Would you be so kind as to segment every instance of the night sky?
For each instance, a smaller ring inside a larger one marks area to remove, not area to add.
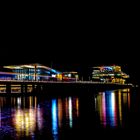
[[[125,70],[128,74],[129,72],[134,82],[136,78],[139,82],[139,55],[138,46],[140,45],[138,35],[138,23],[135,18],[130,20],[131,17],[121,14],[121,16],[117,15],[106,14],[102,13],[94,15],[89,15],[85,13],[61,13],[57,12],[46,15],[46,16],[35,13],[31,13],[25,16],[23,12],[19,17],[17,14],[13,15],[9,13],[7,17],[3,21],[1,27],[1,31],[0,54],[0,61],[1,65],[19,64],[34,63],[40,63],[45,65],[50,66],[61,71],[78,71],[82,73],[87,80],[91,66],[102,65],[114,65],[112,64],[121,65]]]

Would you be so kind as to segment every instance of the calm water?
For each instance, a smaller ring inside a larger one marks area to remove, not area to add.
[[[93,92],[81,93],[82,96],[51,97],[37,97],[33,96],[27,97],[0,97],[0,139],[31,139],[35,140],[38,139],[47,140],[76,139],[83,137],[94,139],[96,137],[109,137],[112,133],[114,136],[112,137],[119,137],[118,133],[119,134],[124,134],[124,136],[128,136],[133,131],[137,132],[138,129],[136,128],[140,126],[140,97],[138,91],[131,91],[128,89],[121,89],[117,90],[110,90],[102,92],[93,91]]]

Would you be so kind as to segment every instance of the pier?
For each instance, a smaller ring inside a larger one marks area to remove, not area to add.
[[[61,81],[35,81],[11,80],[1,80],[0,83],[0,94],[16,94],[14,93],[22,94],[26,94],[35,92],[39,94],[41,94],[41,92],[48,91],[53,90],[51,91],[64,90],[81,89],[87,88],[90,89],[115,89],[128,88],[132,88],[133,86],[132,84],[128,84],[112,83],[95,82],[91,81],[71,81],[67,82]]]

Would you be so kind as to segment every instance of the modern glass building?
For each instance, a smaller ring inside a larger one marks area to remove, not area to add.
[[[10,78],[14,80],[21,80],[36,81],[53,80],[57,80],[57,75],[61,73],[61,72],[58,71],[49,67],[36,63],[37,64],[33,64],[17,65],[3,66],[4,69],[7,69],[11,71],[12,72],[4,72],[1,74],[1,78],[3,74],[3,77],[8,77],[10,80]]]
[[[125,74],[127,73],[122,72],[121,67],[122,66],[99,66],[97,67],[93,67],[92,77],[92,81],[105,82],[105,83],[109,82],[114,83],[123,83],[121,84],[125,83],[127,78],[129,78],[129,75]]]

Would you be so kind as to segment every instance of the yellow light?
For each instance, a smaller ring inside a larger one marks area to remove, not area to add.
[[[4,68],[13,69],[21,69],[23,67],[19,66],[4,66]]]
[[[80,99],[76,98],[76,112],[78,118],[79,116],[79,100]]]
[[[60,129],[61,128],[63,115],[62,100],[60,99],[58,99],[58,121]]]
[[[119,105],[119,118],[121,126],[122,124],[122,104],[121,91],[119,89],[118,93],[119,92],[118,94],[119,98],[118,97]]]
[[[26,68],[34,68],[34,66],[30,65],[22,65],[19,67]]]
[[[26,132],[26,136],[30,135],[29,134],[29,133],[33,133],[35,131],[36,119],[35,114],[36,116],[36,111],[32,109],[28,109],[27,111],[27,109],[23,110],[18,109],[13,118],[13,122],[16,130],[17,130],[18,135],[20,135],[25,132]]]

